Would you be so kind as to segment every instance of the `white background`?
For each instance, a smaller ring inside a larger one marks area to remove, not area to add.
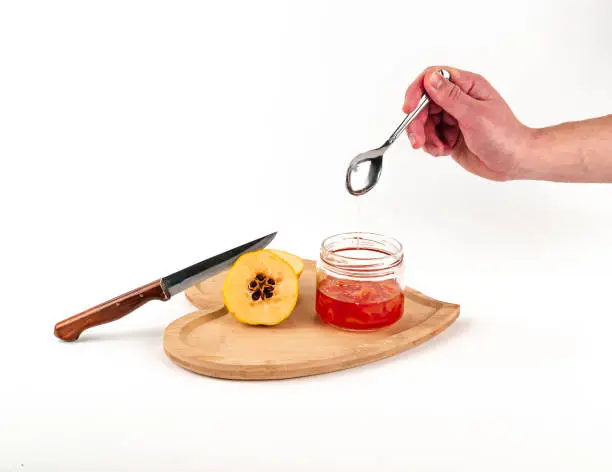
[[[380,145],[401,119],[404,88],[428,65],[448,64],[487,76],[528,126],[541,126],[612,113],[612,4],[608,1],[351,1],[347,2],[0,2],[0,203],[2,211],[0,361],[0,471],[164,470],[211,471],[363,470],[418,471],[610,470],[609,440],[612,434],[611,380],[612,185],[569,185],[532,182],[492,183],[467,174],[450,160],[430,158],[401,138],[389,152],[379,187],[362,199],[351,198],[342,186],[346,164],[356,153]],[[394,235],[406,245],[407,284],[433,297],[462,304],[461,318],[438,338],[394,358],[349,371],[283,382],[228,382],[194,375],[171,364],[160,347],[164,326],[192,309],[182,295],[165,304],[152,302],[121,321],[88,331],[78,343],[62,343],[51,334],[56,321],[194,262],[273,230],[279,230],[276,246],[314,259],[322,238],[337,231],[370,230]]]

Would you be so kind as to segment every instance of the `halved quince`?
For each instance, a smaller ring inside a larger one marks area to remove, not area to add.
[[[297,304],[299,288],[298,276],[289,263],[272,251],[263,249],[242,255],[233,265],[225,279],[223,290],[223,299],[228,312],[234,316],[240,322],[252,325],[276,325],[288,318]]]
[[[269,249],[274,253],[283,259],[290,264],[290,265],[294,270],[299,278],[303,271],[304,267],[304,261],[297,256],[288,252],[281,250],[273,249]]]

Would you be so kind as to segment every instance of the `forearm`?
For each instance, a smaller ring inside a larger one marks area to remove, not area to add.
[[[521,176],[527,180],[544,180],[560,182],[612,182],[612,115],[578,122],[571,122],[545,128],[531,130],[531,136],[526,145],[521,159],[524,168]]]

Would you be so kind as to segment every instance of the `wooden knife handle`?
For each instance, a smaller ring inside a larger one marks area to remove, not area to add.
[[[57,337],[65,341],[75,341],[83,331],[89,328],[117,320],[128,314],[149,301],[155,299],[165,301],[170,298],[164,291],[160,280],[158,280],[122,295],[71,317],[56,324],[54,332]]]

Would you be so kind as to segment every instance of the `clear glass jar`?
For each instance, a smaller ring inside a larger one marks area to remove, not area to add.
[[[397,240],[383,235],[370,233],[345,233],[328,237],[322,242],[317,269],[316,311],[322,321],[339,328],[358,331],[374,330],[392,325],[400,319],[404,311],[403,274],[403,247]]]

